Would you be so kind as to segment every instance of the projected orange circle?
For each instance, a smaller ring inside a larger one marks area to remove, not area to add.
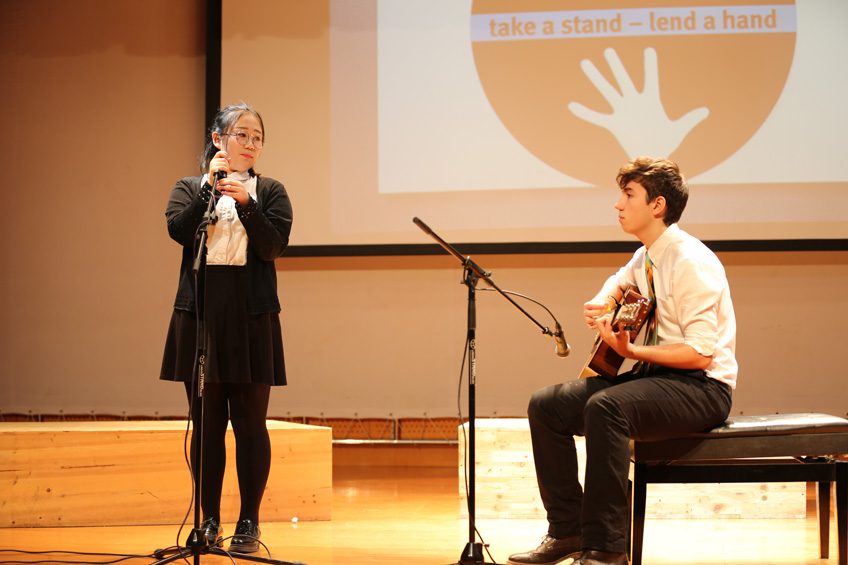
[[[689,177],[705,172],[731,156],[755,134],[772,111],[786,83],[795,50],[795,5],[792,1],[747,0],[743,3],[695,0],[638,2],[541,0],[474,0],[472,6],[472,49],[477,72],[491,106],[514,138],[542,161],[569,176],[595,185],[609,185],[619,166],[630,157],[641,155],[670,158],[678,162]]]

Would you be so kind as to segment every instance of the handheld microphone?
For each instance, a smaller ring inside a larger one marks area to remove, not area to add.
[[[227,177],[227,173],[223,170],[219,170],[215,172],[213,176],[214,180],[213,187],[217,184],[218,181],[222,179]]]
[[[215,187],[218,181],[228,176],[226,172],[222,170],[219,170],[214,173],[213,177],[214,181],[212,184],[213,188]],[[229,159],[227,151],[219,151],[222,153]]]
[[[566,342],[562,330],[561,326],[558,321],[555,325],[556,330],[553,335],[557,344],[556,351],[557,356],[562,357],[567,357],[570,352],[570,348]]]

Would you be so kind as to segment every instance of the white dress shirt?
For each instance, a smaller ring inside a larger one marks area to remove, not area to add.
[[[645,272],[645,253],[649,254],[654,266],[654,285],[657,301],[658,345],[685,343],[704,356],[712,356],[712,361],[706,372],[708,376],[728,384],[735,389],[738,368],[735,356],[736,330],[735,315],[724,268],[715,254],[700,241],[672,224],[647,250],[644,246],[638,249],[631,260],[606,282],[599,296],[608,296],[616,287],[625,288],[630,284],[637,285],[642,295],[647,296],[647,278]]]

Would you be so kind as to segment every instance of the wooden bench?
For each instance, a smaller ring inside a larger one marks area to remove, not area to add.
[[[848,461],[840,461],[833,457],[848,454],[848,419],[823,414],[774,414],[776,415],[732,417],[716,428],[682,438],[655,442],[633,442],[632,516],[631,547],[632,565],[640,565],[645,521],[647,483],[735,483],[766,482],[810,482],[818,484],[820,558],[828,558],[831,488],[831,483],[836,483],[836,501],[839,565],[848,565]]]
[[[0,490],[3,498],[0,527],[136,525],[179,524],[186,515],[193,489],[183,450],[186,421],[105,421],[101,422],[0,422]],[[274,421],[267,421],[272,447],[271,472],[263,499],[261,517],[264,522],[288,521],[297,516],[299,520],[330,520],[332,516],[332,432],[331,428]],[[235,457],[231,456],[227,468],[222,499],[222,520],[235,522],[238,517],[239,498],[235,472]],[[234,454],[233,434],[227,431],[227,450]]]

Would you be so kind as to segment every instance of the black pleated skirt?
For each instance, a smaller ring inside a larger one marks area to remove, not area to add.
[[[237,383],[261,383],[277,386],[286,385],[286,377],[281,327],[278,312],[248,314],[246,307],[246,292],[237,271],[240,267],[212,265],[206,269],[205,309],[207,348],[204,369],[206,382]],[[197,317],[193,312],[175,309],[172,314],[166,340],[160,379],[191,383],[194,373],[199,335]]]

